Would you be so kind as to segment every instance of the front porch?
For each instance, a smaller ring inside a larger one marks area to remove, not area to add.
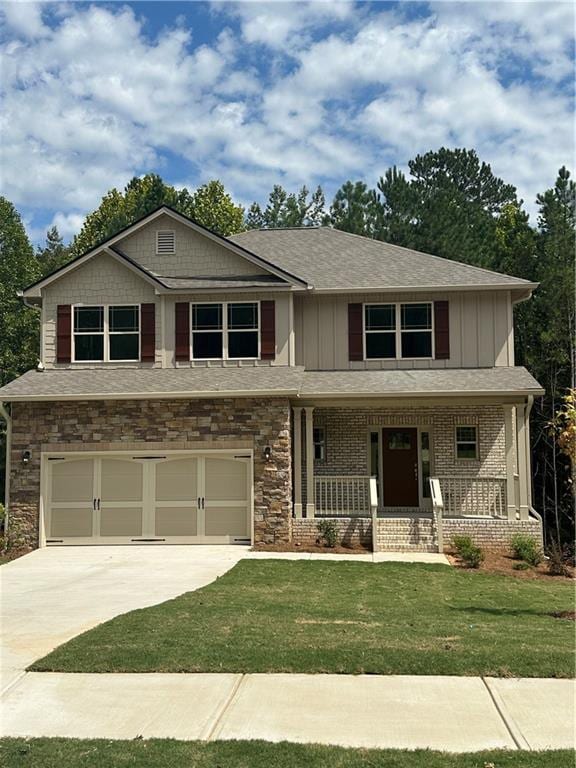
[[[541,530],[535,513],[531,516],[528,419],[529,403],[518,404],[468,401],[449,405],[416,407],[413,402],[393,407],[374,408],[310,406],[295,407],[293,427],[294,491],[293,521],[319,518],[339,520],[339,530],[355,520],[376,521],[379,547],[392,550],[420,546],[426,551],[436,551],[440,542],[430,494],[430,478],[437,478],[442,495],[445,538],[462,531],[481,532],[484,543],[490,540],[489,532],[493,530],[496,545],[509,538],[521,522]],[[371,507],[370,478],[376,480],[377,498],[376,510]]]

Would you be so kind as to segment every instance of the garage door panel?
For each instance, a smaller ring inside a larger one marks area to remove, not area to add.
[[[143,511],[142,507],[119,508],[115,507],[102,508],[100,512],[100,535],[103,537],[111,537],[126,536],[130,537],[143,535]]]
[[[101,465],[101,501],[113,501],[117,502],[126,501],[138,502],[143,500],[143,466],[140,462],[118,459],[103,459]]]
[[[51,466],[52,472],[52,483],[51,494],[52,502],[79,502],[86,501],[90,502],[93,498],[94,482],[94,459],[81,459],[79,460],[67,460],[54,462]]]
[[[59,538],[74,537],[92,537],[93,531],[93,513],[92,508],[68,508],[62,509],[54,506],[51,511],[51,515],[50,536]]]
[[[155,536],[175,536],[179,537],[194,536],[198,535],[197,516],[197,511],[196,507],[157,507],[155,513]]]
[[[156,501],[189,501],[197,498],[198,493],[197,486],[197,461],[194,457],[163,462],[156,465]]]
[[[206,458],[205,491],[205,498],[223,501],[247,500],[247,471],[245,462],[229,459],[222,459]]]
[[[247,515],[247,511],[245,506],[234,507],[220,506],[215,507],[207,507],[205,513],[205,532],[206,536],[247,536],[248,532]]]

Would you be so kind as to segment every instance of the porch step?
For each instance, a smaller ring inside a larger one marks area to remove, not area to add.
[[[437,551],[437,544],[433,522],[430,517],[415,517],[403,518],[396,517],[392,518],[379,518],[377,522],[377,534],[376,539],[378,551],[393,551],[397,552],[406,551],[433,552]]]

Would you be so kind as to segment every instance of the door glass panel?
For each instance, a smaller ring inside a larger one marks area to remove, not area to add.
[[[430,489],[429,485],[430,471],[430,433],[423,431],[421,434],[421,456],[422,478],[423,486],[422,490],[424,498],[430,498]]]
[[[193,501],[196,505],[197,493],[197,460],[192,458],[178,459],[163,462],[156,464],[156,501]]]
[[[142,508],[124,508],[102,507],[100,514],[100,535],[104,537],[113,536],[142,536],[142,526],[143,512]]]
[[[388,432],[387,439],[388,440],[387,447],[391,450],[410,450],[412,446],[411,435],[409,432],[401,431],[395,431],[393,432]]]
[[[247,500],[247,471],[245,462],[229,459],[224,459],[206,458],[205,465],[206,469],[205,484],[207,503],[213,500],[224,501],[230,501],[234,500],[243,501]]]
[[[91,508],[72,508],[60,509],[56,507],[51,509],[51,517],[50,538],[81,537],[92,537],[93,512]]]
[[[378,432],[370,432],[370,475],[379,478],[380,473],[379,466],[379,437]]]
[[[101,466],[101,501],[141,501],[143,492],[143,466],[141,462],[113,459],[103,459]]]
[[[67,460],[50,462],[52,473],[52,502],[78,502],[82,501],[93,502],[93,486],[94,464],[92,459],[81,459],[79,460]]]

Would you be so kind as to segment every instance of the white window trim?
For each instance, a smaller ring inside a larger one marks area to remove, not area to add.
[[[465,424],[457,423],[454,428],[454,457],[457,462],[476,462],[480,461],[480,452],[479,429],[478,425],[470,424]],[[458,441],[458,430],[459,428],[475,429],[475,441]],[[468,446],[475,445],[475,457],[462,457],[458,456],[458,445],[466,445]]]
[[[261,301],[248,300],[242,301],[233,300],[231,301],[198,301],[190,302],[190,345],[189,356],[191,361],[196,362],[261,360]],[[257,309],[258,321],[257,328],[251,329],[228,329],[228,304],[257,304]],[[228,334],[242,331],[253,332],[257,332],[258,348],[256,357],[228,357]],[[202,358],[194,357],[193,352],[193,335],[195,332],[202,333],[222,333],[222,357]],[[195,330],[193,326],[194,305],[218,305],[222,306],[222,329],[217,329]]]
[[[176,245],[175,241],[176,239],[176,235],[175,230],[156,230],[155,236],[155,240],[156,248],[155,247],[156,255],[160,256],[173,255],[176,253]],[[159,234],[171,234],[173,237],[173,247],[171,251],[159,251]]]
[[[435,340],[434,305],[434,301],[412,301],[390,302],[378,302],[370,301],[363,303],[362,308],[363,338],[363,360],[367,362],[374,361],[426,360],[431,360],[435,359]],[[401,333],[423,332],[431,332],[431,355],[424,357],[403,357],[401,354]],[[428,304],[431,308],[431,329],[402,329],[401,316],[401,307],[407,305],[414,305],[417,304]],[[368,358],[366,352],[366,333],[384,333],[395,334],[395,341],[396,357]],[[370,330],[366,328],[366,306],[395,306],[395,330]]]
[[[109,304],[95,303],[79,303],[71,305],[72,317],[71,362],[79,364],[102,363],[133,363],[140,362],[141,356],[141,303],[129,302],[131,303],[113,303]],[[110,307],[138,307],[138,312],[139,326],[137,331],[109,331],[109,311]],[[104,355],[103,359],[85,360],[75,360],[75,335],[103,335],[103,349]],[[138,354],[136,358],[130,359],[110,359],[110,348],[109,339],[111,335],[127,335],[125,334],[138,335]],[[82,331],[76,332],[75,327],[75,309],[83,307],[101,307],[103,310],[103,331]]]
[[[314,462],[317,463],[322,464],[326,463],[327,458],[326,451],[326,427],[323,425],[313,426],[313,434],[317,429],[322,433],[322,438],[319,442],[313,439],[314,457]],[[320,458],[316,458],[316,448],[317,444],[321,446],[321,452],[322,456]],[[314,433],[313,436],[314,439]]]

